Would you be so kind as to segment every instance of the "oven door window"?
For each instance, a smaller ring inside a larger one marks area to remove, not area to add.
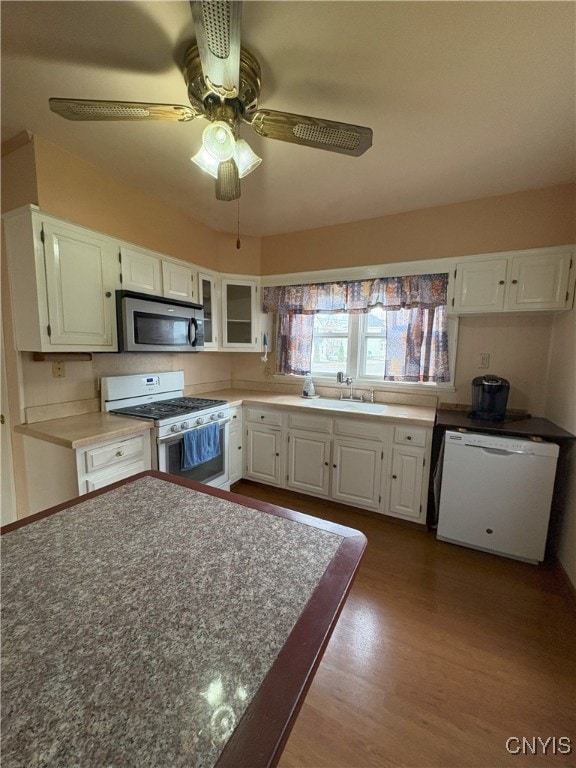
[[[188,470],[181,470],[183,441],[181,438],[165,444],[166,458],[166,471],[172,474],[202,483],[208,483],[218,479],[224,475],[226,470],[225,460],[224,435],[224,426],[221,426],[219,431],[220,451],[219,455],[210,460]]]
[[[136,343],[144,345],[183,346],[190,344],[189,333],[190,319],[186,317],[163,317],[145,312],[135,311],[133,315],[134,319],[134,338]]]

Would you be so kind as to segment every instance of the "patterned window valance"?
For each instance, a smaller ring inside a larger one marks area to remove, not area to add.
[[[276,314],[310,314],[331,312],[354,313],[365,313],[377,306],[392,310],[419,308],[432,308],[446,305],[448,277],[445,273],[404,276],[340,282],[267,287],[263,288],[263,306],[264,312]]]

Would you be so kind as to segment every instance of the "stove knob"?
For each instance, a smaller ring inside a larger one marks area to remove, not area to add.
[[[178,424],[173,424],[171,427],[171,431],[172,433],[176,433],[180,431],[180,428]]]
[[[185,421],[180,424],[181,430],[184,430],[189,428],[189,422]]]
[[[214,414],[211,414],[210,419],[212,421],[216,421],[218,419],[218,415],[216,413],[212,413]]]
[[[197,418],[196,420],[196,424],[198,425],[202,425],[204,423],[204,419],[202,418]]]
[[[218,412],[217,417],[221,419],[225,417],[225,413],[223,411],[219,411],[221,412]]]

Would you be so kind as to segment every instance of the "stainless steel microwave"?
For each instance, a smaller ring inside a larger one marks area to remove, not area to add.
[[[202,306],[129,291],[116,291],[118,331],[118,348],[120,352],[200,352],[204,346],[204,318]]]

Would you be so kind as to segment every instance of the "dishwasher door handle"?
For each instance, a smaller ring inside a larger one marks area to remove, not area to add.
[[[464,447],[468,448],[479,449],[486,453],[493,455],[500,455],[504,456],[509,455],[533,455],[533,452],[520,449],[518,450],[508,450],[504,449],[490,448],[485,446],[477,445],[472,445],[468,444]]]

